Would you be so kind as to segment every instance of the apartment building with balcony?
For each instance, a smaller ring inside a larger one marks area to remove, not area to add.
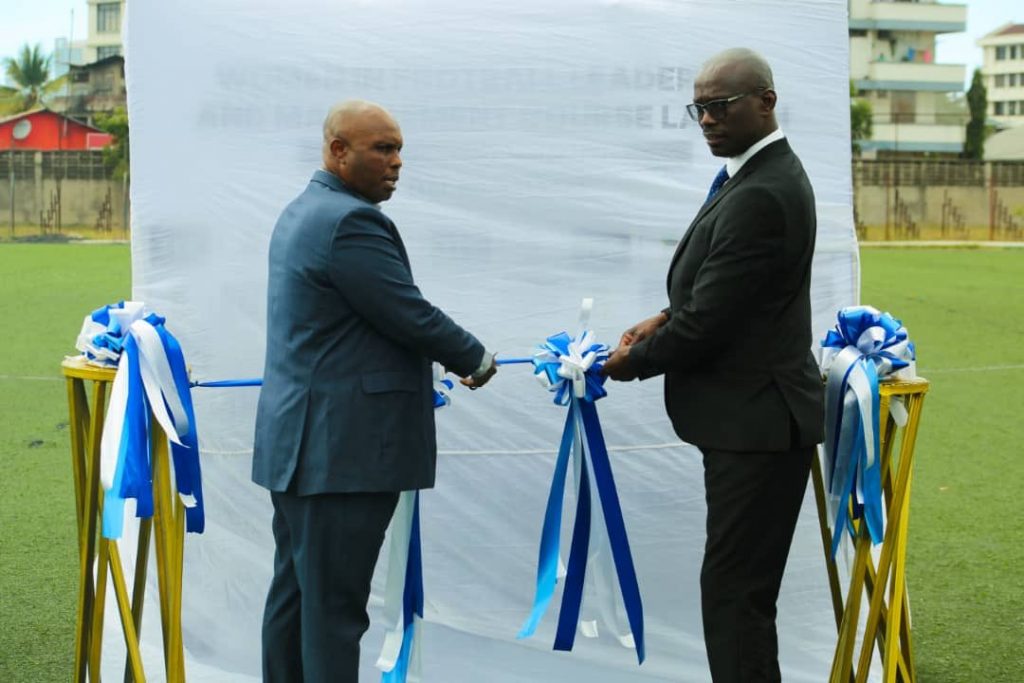
[[[965,4],[946,4],[928,0],[849,0],[850,64],[851,76],[857,95],[871,104],[873,113],[873,138],[860,142],[863,157],[918,156],[922,154],[959,155],[962,150],[968,115],[962,99],[955,96],[964,91],[966,65],[935,63],[936,35],[966,30],[967,8]]]
[[[1024,123],[1024,24],[1016,24],[1009,22],[980,38],[977,43],[983,50],[983,62],[982,73],[987,92],[988,116],[996,125],[1006,127]]]
[[[125,11],[125,0],[88,0],[88,24],[87,37],[85,43],[85,63],[96,62],[115,55],[123,55],[123,23]]]

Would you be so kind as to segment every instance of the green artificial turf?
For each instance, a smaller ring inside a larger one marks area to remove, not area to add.
[[[64,355],[75,354],[74,343],[84,315],[100,304],[130,297],[129,247],[123,245],[28,245],[0,244],[0,316],[4,336],[0,356],[0,681],[34,683],[72,679],[78,556],[69,438],[67,392],[59,367]]]
[[[932,381],[923,409],[915,457],[908,550],[908,586],[911,602],[914,651],[919,683],[1024,681],[1024,525],[1021,521],[1021,491],[1024,475],[1024,250],[862,249],[862,302],[890,312],[903,321],[918,350],[918,374]]]
[[[1024,419],[1024,250],[871,250],[862,254],[863,301],[901,317],[918,347],[918,372],[933,383],[925,402],[917,449],[911,509],[908,573],[916,664],[920,683],[1024,681],[1024,550],[1018,491],[1024,479]],[[66,390],[58,369],[63,355],[70,354],[83,317],[91,308],[130,296],[129,248],[122,245],[0,245],[0,315],[4,332],[0,371],[0,682],[62,681],[71,679],[77,574],[74,501],[71,477]]]

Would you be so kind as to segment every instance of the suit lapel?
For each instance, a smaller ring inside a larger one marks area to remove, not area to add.
[[[735,176],[729,179],[712,199],[703,204],[689,226],[679,243],[670,262],[668,280],[670,281],[673,268],[688,244],[696,227],[705,216],[733,189],[741,182],[747,169],[747,164]]]
[[[696,227],[707,214],[714,208],[749,175],[757,169],[764,161],[791,149],[784,138],[768,145],[757,153],[745,163],[735,176],[731,177],[711,200],[705,202],[698,211],[676,249],[669,266],[666,286],[670,287],[672,270],[688,244]]]

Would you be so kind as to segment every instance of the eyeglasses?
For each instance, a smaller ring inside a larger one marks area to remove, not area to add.
[[[739,94],[726,98],[714,100],[704,103],[689,103],[686,107],[687,112],[693,121],[699,122],[705,113],[709,114],[715,121],[721,121],[726,118],[728,105],[745,97],[765,91],[763,88],[758,90]]]

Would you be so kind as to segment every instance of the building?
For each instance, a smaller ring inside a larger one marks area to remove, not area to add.
[[[114,55],[123,55],[123,22],[125,10],[125,0],[88,0],[88,28],[85,49],[85,62],[92,62],[99,61]]]
[[[873,113],[873,137],[860,143],[865,157],[920,156],[924,153],[954,156],[961,154],[968,115],[962,97],[966,67],[961,64],[939,64],[934,62],[936,35],[966,30],[967,7],[963,4],[944,4],[927,0],[849,0],[850,63],[851,77],[857,95],[871,104]]]
[[[983,64],[982,71],[987,92],[988,109],[987,114],[992,121],[1001,126],[1009,126],[1021,124],[1024,120],[1024,24],[1007,23],[981,38],[977,43],[983,49]]]
[[[124,73],[124,58],[119,55],[114,55],[92,63],[72,66],[69,73],[69,82],[66,89],[68,94],[66,98],[55,98],[55,108],[78,120],[94,126],[96,114],[108,114],[120,107],[126,107],[126,87]]]
[[[0,150],[13,152],[18,151],[84,151],[101,149],[112,143],[112,136],[100,130],[45,108],[39,108],[11,116],[0,118]]]
[[[51,78],[56,79],[68,73],[70,66],[84,63],[85,59],[85,41],[76,41],[72,43],[65,37],[60,37],[55,40],[54,48],[51,59]]]
[[[985,142],[984,154],[986,161],[1003,161],[1024,162],[1024,126],[1017,126],[1009,127],[988,137]]]

